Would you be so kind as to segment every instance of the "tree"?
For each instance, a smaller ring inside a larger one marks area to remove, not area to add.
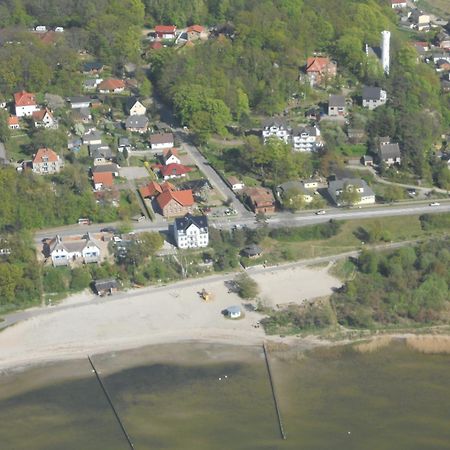
[[[250,277],[245,273],[241,273],[235,277],[234,281],[237,287],[239,296],[245,299],[252,299],[256,298],[259,293],[259,287],[257,283]]]
[[[10,130],[8,124],[8,114],[5,110],[0,110],[0,142],[6,142],[9,140],[10,136]]]
[[[359,192],[358,191],[356,186],[350,185],[346,182],[343,187],[342,192],[339,196],[338,199],[339,203],[343,205],[347,205],[351,206],[356,204],[361,200],[361,196]]]
[[[71,278],[69,286],[71,290],[76,291],[80,291],[86,289],[92,281],[91,275],[87,269],[83,267],[84,268],[74,268],[71,273]]]
[[[304,194],[301,189],[296,187],[292,187],[285,192],[283,196],[283,203],[286,208],[293,211],[297,211],[305,208],[306,203]]]
[[[164,238],[160,233],[156,232],[144,232],[139,235],[140,244],[142,251],[147,257],[152,256],[161,249],[164,243]]]
[[[20,281],[22,274],[22,270],[18,266],[5,263],[1,263],[0,266],[0,303],[8,303],[14,301],[15,297],[15,293]]]

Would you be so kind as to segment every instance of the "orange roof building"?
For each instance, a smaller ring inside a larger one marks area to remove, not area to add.
[[[171,39],[175,38],[176,28],[176,26],[172,25],[159,25],[155,26],[155,33],[157,38],[160,39]]]
[[[96,190],[100,190],[105,188],[109,188],[113,187],[114,183],[114,178],[112,172],[95,172],[92,177],[95,191]]]
[[[310,80],[311,84],[319,84],[328,79],[334,78],[337,74],[337,64],[333,61],[332,61],[327,57],[312,57],[308,58],[307,57],[306,70],[307,75]]]
[[[19,119],[18,117],[14,115],[10,115],[7,120],[8,127],[11,129],[19,129],[20,127]]]
[[[125,83],[123,80],[111,78],[110,78],[103,80],[98,86],[98,90],[103,93],[109,93],[111,92],[115,93],[122,92],[125,88]]]
[[[52,149],[46,148],[40,148],[35,155],[32,161],[32,169],[34,173],[41,174],[50,174],[59,172],[62,167],[62,162],[60,158]]]
[[[156,199],[162,215],[165,217],[172,217],[183,216],[188,213],[192,212],[192,209],[195,203],[192,192],[192,190],[171,191],[171,189],[167,189],[159,195]]]
[[[38,110],[35,94],[24,91],[21,91],[14,94],[15,110],[17,117],[31,116],[34,112]]]
[[[164,182],[160,184],[154,181],[151,181],[146,185],[142,187],[139,189],[140,193],[143,198],[153,198],[157,196],[163,192],[167,190],[176,190],[175,186],[172,183],[168,182]]]

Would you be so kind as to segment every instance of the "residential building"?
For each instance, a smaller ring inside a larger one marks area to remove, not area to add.
[[[71,114],[72,120],[76,123],[82,123],[86,124],[92,121],[92,116],[91,112],[89,108],[80,108],[78,109],[72,109]]]
[[[103,164],[95,166],[91,169],[91,171],[93,175],[97,173],[111,173],[114,177],[119,175],[119,169],[117,165],[118,164],[110,163],[105,163],[107,164]]]
[[[188,167],[181,164],[171,163],[171,164],[159,166],[159,171],[164,180],[176,178],[181,178],[185,177],[187,173],[189,173],[192,169]]]
[[[189,26],[186,30],[188,41],[192,41],[200,39],[206,39],[208,38],[208,34],[207,30],[202,26],[200,25],[191,25],[193,26]]]
[[[20,129],[19,117],[18,119],[18,117],[14,115],[10,115],[7,122],[8,124],[8,128],[13,130]]]
[[[328,115],[333,117],[338,116],[345,116],[346,112],[346,101],[344,96],[340,95],[330,95],[329,97],[328,108]]]
[[[391,5],[392,9],[402,9],[407,7],[407,3],[406,0],[391,0]]]
[[[228,182],[233,192],[235,192],[243,190],[245,188],[245,184],[235,176],[231,176],[228,178]]]
[[[113,155],[112,150],[108,145],[104,144],[94,144],[89,146],[89,155],[93,160],[94,166],[100,165],[107,164],[113,159]]]
[[[330,181],[328,185],[328,193],[334,203],[338,206],[342,206],[346,204],[342,199],[342,194],[345,190],[349,190],[354,189],[359,195],[359,199],[353,203],[356,205],[371,204],[375,204],[375,195],[371,188],[367,184],[364,180],[360,179],[352,178],[345,178],[337,180]]]
[[[315,151],[317,148],[322,146],[321,135],[319,128],[316,126],[301,126],[293,130],[292,137],[292,142],[294,150],[299,151],[308,152]]]
[[[100,145],[102,142],[102,133],[94,128],[92,128],[84,133],[82,137],[82,141],[84,145]]]
[[[383,137],[379,138],[378,159],[381,164],[382,162],[388,166],[392,166],[392,165],[401,163],[401,154],[400,149],[398,143],[391,143],[389,137]]]
[[[409,19],[412,24],[413,28],[419,31],[426,31],[430,29],[431,17],[418,9],[416,9],[411,12]]]
[[[97,61],[89,61],[84,63],[83,68],[83,73],[85,74],[89,74],[93,75],[94,74],[98,74],[102,72],[104,68],[104,66],[101,62]]]
[[[250,206],[255,213],[269,214],[273,214],[275,211],[275,199],[271,190],[263,187],[249,187],[245,189],[245,195]]]
[[[93,91],[97,89],[98,84],[99,84],[104,80],[100,78],[92,78],[84,81],[83,86],[85,90],[89,91]]]
[[[164,182],[160,184],[154,181],[150,181],[147,185],[143,186],[139,189],[140,193],[143,198],[148,198],[152,199],[156,197],[164,191],[169,190],[175,191],[176,189],[172,183],[168,182]]]
[[[163,161],[165,165],[173,164],[177,164],[177,165],[181,164],[181,162],[177,149],[173,148],[169,149],[164,149],[163,152]]]
[[[251,244],[243,248],[241,252],[242,256],[252,259],[255,259],[260,257],[263,253],[263,249],[259,246],[256,244]]]
[[[29,93],[25,91],[21,91],[14,94],[15,110],[15,115],[20,118],[21,117],[30,116],[39,109],[37,103],[36,99],[35,94]]]
[[[33,112],[32,116],[35,128],[58,128],[58,123],[53,116],[52,112],[47,108],[46,108]]]
[[[328,81],[337,76],[337,66],[336,62],[331,60],[327,57],[308,57],[306,65],[306,73],[312,87],[313,86]]]
[[[146,108],[138,99],[134,98],[130,98],[127,102],[126,107],[126,111],[128,112],[129,116],[142,116],[146,114]]]
[[[140,133],[142,134],[146,132],[147,133],[149,120],[148,119],[145,115],[131,115],[126,119],[125,123],[125,127],[127,131]]]
[[[192,192],[191,190],[174,191],[170,189],[166,189],[160,194],[156,197],[156,201],[160,210],[161,214],[165,217],[174,217],[183,216],[189,213],[191,213],[195,203]]]
[[[99,190],[110,189],[113,187],[114,183],[114,177],[112,172],[108,171],[109,172],[94,172],[92,176],[92,181],[94,186],[94,190],[99,191]]]
[[[155,31],[156,37],[157,39],[166,40],[170,40],[175,39],[176,35],[176,31],[177,27],[173,25],[159,25],[155,26]]]
[[[288,127],[288,126],[285,120],[278,118],[272,118],[265,121],[262,126],[263,126],[262,135],[265,144],[269,138],[275,137],[281,140],[287,144],[290,137],[291,130]]]
[[[304,188],[310,190],[314,190],[318,188],[320,183],[320,180],[312,178],[304,180],[301,181],[301,182]]]
[[[98,84],[98,89],[100,93],[108,94],[109,93],[120,93],[124,91],[125,87],[125,83],[123,80],[111,78],[109,78],[102,81],[102,82]]]
[[[182,249],[193,248],[200,248],[207,247],[209,243],[209,239],[208,220],[206,216],[194,216],[190,214],[186,214],[184,217],[175,219],[174,228],[174,236],[177,247]]]
[[[91,105],[91,98],[86,96],[72,96],[74,97],[70,97],[66,100],[70,103],[71,109],[89,108]]]
[[[311,192],[307,190],[302,182],[298,181],[288,181],[277,186],[275,190],[278,200],[282,204],[287,208],[289,208],[289,203],[292,203],[296,196],[300,197],[304,203],[311,203],[313,200],[313,196]],[[287,203],[286,201],[286,195],[290,197]]]
[[[51,149],[46,148],[40,148],[34,156],[32,162],[32,171],[37,174],[51,174],[59,172],[63,165],[61,158]]]
[[[123,152],[125,150],[129,151],[128,152],[132,150],[132,146],[128,137],[119,137],[118,142],[118,150],[119,152]]]
[[[362,106],[372,110],[387,103],[387,92],[378,87],[374,87],[364,86],[362,93]]]
[[[65,266],[69,265],[73,262],[80,260],[85,264],[92,263],[98,263],[101,259],[101,253],[100,246],[92,239],[88,233],[84,238],[75,240],[67,240],[63,242],[62,238],[58,235],[49,242],[44,244],[44,254],[48,255],[51,259],[53,266]]]
[[[151,135],[150,139],[151,149],[153,150],[157,150],[170,149],[174,147],[174,137],[172,133],[161,133],[159,134],[155,134]]]

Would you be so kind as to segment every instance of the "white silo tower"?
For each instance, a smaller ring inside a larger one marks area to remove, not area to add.
[[[381,44],[381,61],[383,69],[386,75],[389,75],[390,65],[390,40],[391,32],[385,30],[381,32],[382,37]]]

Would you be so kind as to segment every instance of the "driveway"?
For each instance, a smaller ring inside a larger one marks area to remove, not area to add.
[[[145,167],[122,167],[119,171],[120,176],[125,178],[128,180],[134,180],[139,179],[146,178],[150,175]]]

